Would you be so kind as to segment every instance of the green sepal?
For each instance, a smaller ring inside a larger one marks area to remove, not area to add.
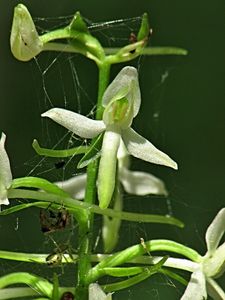
[[[101,154],[99,150],[100,148],[101,150],[101,146],[103,138],[103,134],[100,134],[92,145],[91,145],[86,153],[78,163],[77,168],[80,169],[85,167],[90,163],[97,159]]]
[[[149,22],[148,18],[148,14],[146,13],[144,13],[142,17],[142,21],[141,24],[137,37],[137,41],[143,40],[145,39],[147,40],[149,36],[150,30]]]
[[[11,188],[18,188],[22,187],[33,188],[37,188],[49,193],[54,194],[58,196],[66,197],[70,197],[70,195],[60,188],[54,184],[45,179],[40,178],[36,177],[21,177],[23,178],[18,178],[13,180],[12,183]]]
[[[34,139],[32,145],[33,149],[35,150],[38,155],[49,157],[57,157],[61,158],[66,157],[73,156],[85,153],[87,151],[88,147],[86,146],[80,146],[68,149],[60,150],[50,149],[41,147],[36,139]]]
[[[126,280],[119,282],[114,283],[103,286],[103,290],[106,292],[109,292],[121,290],[127,288],[128,288],[141,282],[159,271],[165,262],[168,258],[168,256],[164,256],[156,265],[149,267],[145,267],[143,272]]]
[[[70,30],[74,30],[80,32],[89,33],[88,28],[81,15],[79,11],[75,13],[74,17],[69,26]]]

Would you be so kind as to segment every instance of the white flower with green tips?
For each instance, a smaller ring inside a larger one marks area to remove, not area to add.
[[[0,142],[0,205],[5,204],[3,205],[7,205],[9,204],[8,195],[7,197],[8,191],[9,187],[10,188],[12,181],[12,176],[9,159],[7,153],[5,149],[5,144],[6,136],[3,132],[1,135]]]
[[[220,276],[224,273],[225,269],[225,242],[219,246],[221,239],[224,234],[225,230],[225,207],[219,211],[219,212],[214,219],[208,228],[205,237],[206,241],[207,251],[201,262],[199,263],[199,267],[193,272],[189,283],[181,300],[200,300],[207,299],[207,294],[211,296],[215,300],[225,300],[225,294],[222,289],[214,279]]]
[[[83,138],[93,138],[105,131],[102,146],[97,185],[98,190],[99,206],[103,209],[107,208],[111,200],[114,191],[117,165],[117,155],[121,139],[122,139],[129,154],[148,162],[167,166],[172,168],[177,169],[177,164],[167,155],[158,149],[146,139],[134,131],[131,127],[133,119],[137,114],[139,110],[141,102],[140,88],[139,87],[137,70],[133,67],[128,66],[122,69],[113,81],[108,87],[103,95],[102,104],[105,109],[103,116],[103,120],[93,120],[74,112],[59,108],[53,108],[41,115],[44,117],[48,117]]]

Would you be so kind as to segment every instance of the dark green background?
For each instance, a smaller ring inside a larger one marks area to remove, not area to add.
[[[131,64],[140,67],[140,83],[142,91],[142,105],[140,113],[134,123],[136,130],[148,138],[160,148],[172,156],[180,164],[177,172],[163,167],[148,165],[139,161],[134,161],[134,168],[143,169],[164,179],[170,192],[170,199],[173,214],[183,220],[186,225],[184,231],[166,226],[124,224],[121,240],[126,241],[118,247],[139,243],[141,237],[146,239],[161,238],[171,238],[188,245],[203,253],[205,252],[204,235],[207,226],[220,208],[224,206],[225,196],[225,125],[224,118],[225,110],[224,97],[225,63],[224,54],[225,46],[224,1],[184,1],[180,0],[124,1],[59,1],[42,0],[44,1],[23,1],[34,17],[54,17],[70,15],[78,10],[87,18],[95,22],[140,16],[144,12],[149,13],[153,33],[151,44],[155,46],[176,46],[186,48],[190,54],[186,57],[143,57]],[[38,162],[31,145],[33,138],[38,138],[43,145],[51,147],[64,132],[47,134],[46,123],[41,120],[40,113],[47,110],[49,106],[45,105],[42,78],[35,62],[24,63],[16,61],[10,53],[9,38],[13,9],[19,1],[0,1],[0,12],[1,43],[0,52],[0,129],[7,134],[7,148],[11,160],[14,177],[25,176]],[[0,219],[0,249],[26,251],[39,249],[43,251],[43,238],[40,233],[38,221],[38,213],[36,210]],[[75,110],[79,109],[71,78],[71,67],[66,56],[60,56],[45,78],[45,82],[52,101],[55,105],[64,106],[64,90],[68,101],[68,107]],[[131,290],[114,294],[116,299],[179,299],[183,288],[179,285],[174,286],[165,278],[158,276]],[[93,63],[74,56],[71,61],[75,67],[82,87],[86,89],[90,98],[86,107],[85,101],[88,99],[81,93],[81,112],[87,114],[95,100],[97,88],[97,71]],[[154,213],[168,213],[168,208],[164,199],[138,199],[138,204],[134,197],[127,197],[126,209],[140,209]],[[28,270],[29,266],[4,262],[0,262],[0,272],[4,274],[11,271]],[[38,65],[44,70],[57,55],[45,53],[38,56]],[[55,180],[63,177],[59,170],[50,177],[48,173],[42,176]],[[53,168],[54,163],[50,160],[42,164],[42,170]],[[161,80],[166,71],[170,74],[162,85]],[[112,75],[116,73],[122,66],[113,66]],[[19,221],[19,229],[15,231],[17,216]],[[156,112],[160,113],[158,118],[153,118]],[[34,271],[40,272],[39,268],[35,267]],[[55,125],[49,125],[51,130]],[[31,174],[37,175],[37,171]]]

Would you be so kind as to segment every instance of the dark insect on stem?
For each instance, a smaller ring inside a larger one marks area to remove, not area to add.
[[[41,209],[40,212],[40,219],[41,231],[44,233],[48,233],[53,232],[59,230],[63,230],[69,223],[70,216],[67,210],[63,208],[62,207],[59,211],[55,211],[50,209]]]
[[[62,300],[74,300],[74,295],[70,292],[64,292],[61,298],[59,299]]]

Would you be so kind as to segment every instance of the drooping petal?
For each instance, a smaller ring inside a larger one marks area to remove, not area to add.
[[[2,133],[0,141],[0,204],[8,205],[9,203],[7,196],[7,190],[10,186],[12,182],[12,176],[9,159],[7,153],[5,149],[5,145],[6,135],[3,133]]]
[[[97,183],[98,187],[98,192],[99,204],[100,208],[104,209],[107,208],[111,200],[114,191],[115,185],[116,170],[117,162],[117,153],[119,146],[121,136],[114,126],[110,127],[112,128],[107,128],[107,129],[104,135],[102,146],[101,155],[99,166],[98,179]]]
[[[119,237],[119,230],[121,225],[121,221],[123,221],[119,218],[115,218],[106,216],[103,216],[102,236],[104,248],[104,253],[111,253],[117,245]],[[122,211],[123,206],[123,202],[122,195],[120,188],[117,186],[114,193],[113,197],[114,202],[113,209],[117,211]]]
[[[223,235],[225,231],[225,208],[222,208],[218,213],[212,222],[207,229],[205,237],[207,246],[208,253],[210,254],[214,252],[218,246]]]
[[[131,171],[125,168],[121,168],[119,172],[120,181],[121,181],[126,192],[131,194],[138,195],[145,195],[149,194],[162,195],[168,195],[168,193],[162,180],[161,180],[154,176],[150,174],[145,172]]]
[[[193,272],[191,276],[191,278],[188,284],[184,294],[180,300],[202,300],[207,299],[206,284],[205,276],[201,270],[196,270],[198,271]]]
[[[133,130],[133,129],[129,128],[127,129],[122,131],[122,138],[129,153],[135,157],[139,158],[145,161],[147,161],[151,163],[163,165],[176,169],[178,168],[176,162],[172,160],[169,156],[158,149],[146,139],[137,133]]]
[[[94,283],[93,283],[89,285],[89,300],[112,300],[112,295],[111,293],[107,295],[106,295],[98,284]]]
[[[33,58],[42,51],[43,45],[39,37],[34,24],[31,16],[29,12],[26,7],[22,4],[18,4],[15,8],[11,33],[10,40],[11,50],[14,56],[19,60],[24,61],[28,61]]]
[[[87,177],[86,173],[81,175],[78,175],[71,178],[67,180],[58,182],[56,182],[54,183],[65,191],[69,193],[73,198],[81,200],[84,199],[85,195],[85,189]]]
[[[136,68],[129,66],[127,66],[122,69],[111,83],[107,88],[103,96],[102,103],[103,106],[106,107],[108,103],[116,99],[119,99],[125,97],[127,98],[129,102],[132,102],[133,110],[133,116],[134,118],[137,114],[139,110],[141,102],[141,97],[139,84],[138,79],[138,74]]]
[[[49,110],[41,115],[43,117],[48,117],[56,122],[79,136],[85,138],[92,138],[96,136],[105,130],[105,126],[103,122],[104,121],[99,121],[90,119],[82,115],[65,109],[59,108],[54,108]]]

